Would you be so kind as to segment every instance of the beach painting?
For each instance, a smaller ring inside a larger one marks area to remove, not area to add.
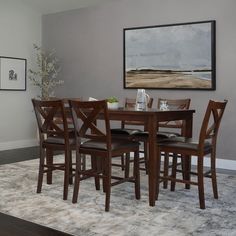
[[[124,40],[124,88],[130,89],[134,88],[167,89],[215,90],[216,85],[215,80],[215,21],[203,21],[201,22],[196,22],[166,25],[130,28],[125,28],[123,32]]]

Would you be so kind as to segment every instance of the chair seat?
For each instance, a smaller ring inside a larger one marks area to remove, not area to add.
[[[180,135],[178,133],[168,132],[157,132],[157,141],[159,142],[170,141],[171,139],[176,137]],[[147,139],[149,134],[148,133],[147,131],[139,131],[138,133],[138,131],[134,133],[131,135],[135,138],[134,139],[146,140]]]
[[[111,150],[114,151],[123,148],[128,148],[135,147],[139,146],[139,143],[134,141],[130,141],[124,140],[126,141],[122,140],[118,139],[119,140],[112,140],[111,146]],[[107,150],[106,145],[107,144],[101,141],[95,141],[89,140],[82,143],[80,147],[83,148],[105,150]]]
[[[170,138],[168,142],[158,144],[161,146],[169,147],[173,148],[190,149],[196,151],[200,148],[199,147],[198,141],[195,140],[191,138],[181,137],[172,137],[174,138]],[[207,152],[211,150],[212,146],[212,145],[209,141],[205,141],[204,144],[204,152]]]
[[[65,144],[65,139],[62,137],[50,137],[46,139],[43,143],[43,145],[50,144],[66,145]],[[75,139],[70,138],[69,141],[69,145],[75,145]]]
[[[142,132],[141,130],[137,129],[132,129],[122,128],[124,129],[120,128],[113,128],[115,129],[111,129],[111,134],[114,135],[132,135],[138,132]]]

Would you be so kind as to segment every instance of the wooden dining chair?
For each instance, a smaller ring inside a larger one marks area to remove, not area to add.
[[[124,182],[135,182],[135,193],[136,199],[140,199],[140,180],[138,164],[139,154],[139,143],[133,141],[118,139],[112,139],[111,136],[109,116],[106,100],[98,101],[76,101],[70,100],[69,102],[72,113],[72,116],[76,132],[76,169],[74,189],[72,203],[77,203],[79,188],[81,178],[95,177],[95,183],[97,191],[100,187],[99,180],[102,177],[104,190],[106,196],[105,201],[105,211],[109,211],[110,205],[110,201],[111,187]],[[112,174],[111,161],[112,157],[120,156],[124,153],[129,153],[134,151],[134,167],[133,176],[125,178],[114,176]],[[92,163],[91,168],[84,171],[81,168],[81,154],[91,155]],[[96,121],[99,115],[103,115],[103,120],[99,121],[100,127],[98,125]],[[85,139],[87,140],[81,143],[81,139]],[[115,181],[110,181],[115,178]]]
[[[44,101],[40,100],[32,99],[32,101],[37,121],[39,133],[40,149],[40,158],[38,178],[37,193],[41,193],[43,178],[44,173],[47,173],[47,183],[50,184],[52,183],[52,172],[55,170],[60,170],[64,171],[64,182],[63,199],[66,200],[68,195],[68,187],[69,183],[72,184],[72,158],[71,153],[74,148],[75,150],[75,138],[70,137],[68,127],[66,114],[63,100],[54,100]],[[60,163],[54,163],[53,156],[54,152],[59,150],[61,150],[65,152],[64,162]],[[61,122],[57,122],[59,116]]]
[[[146,130],[146,128],[144,122],[140,121],[122,121],[121,124],[121,128],[115,128],[111,129],[111,133],[113,137],[115,137],[123,139],[133,139],[133,134],[137,132],[141,132]],[[147,145],[145,141],[144,140],[143,148],[144,149],[139,152],[144,154],[144,157],[141,157],[139,162],[145,164],[145,168],[140,168],[142,171],[142,169],[147,170],[147,158],[148,160],[147,154],[148,156],[147,149]],[[121,158],[121,165],[119,164],[114,163],[111,165],[117,166],[121,166],[123,170],[126,165],[126,172],[128,175],[129,169],[129,164],[125,165],[125,156],[126,158],[126,162],[130,162],[128,154],[127,156],[123,155]],[[135,108],[136,103],[136,99],[130,98],[125,98],[124,108]],[[148,108],[152,108],[153,102],[153,98],[149,97],[147,105]],[[141,129],[138,129],[139,126],[141,126]],[[132,126],[136,126],[134,127],[132,129]]]
[[[171,191],[175,191],[175,183],[178,182],[188,184],[197,185],[198,187],[200,207],[201,209],[205,209],[204,184],[204,177],[210,177],[212,180],[212,184],[213,188],[214,198],[218,198],[217,184],[216,179],[216,168],[215,164],[216,158],[216,149],[217,137],[220,124],[227,102],[226,100],[221,102],[210,100],[207,107],[200,131],[199,139],[197,141],[190,138],[181,137],[177,137],[173,138],[171,142],[165,142],[157,144],[158,151],[159,155],[163,152],[168,153],[173,153],[173,160],[172,171],[171,175],[167,175],[165,172],[163,176],[160,176],[160,179],[165,180],[171,181]],[[189,170],[190,174],[197,175],[197,181],[195,182],[188,179],[177,179],[176,174],[177,154],[181,154],[182,158],[190,158],[191,161],[191,156],[197,156],[197,172],[192,172]],[[204,162],[204,158],[206,154],[210,154],[211,166],[210,170],[204,173],[203,166]],[[164,157],[168,159],[168,155]],[[159,180],[157,184],[159,185]],[[159,189],[159,187],[156,188]]]
[[[158,126],[159,128],[157,135],[159,139],[171,138],[179,136],[183,136],[185,131],[184,132],[185,125],[183,120],[175,120],[177,121],[173,121],[159,122]],[[169,110],[185,110],[189,109],[191,101],[191,99],[190,98],[178,99],[172,99],[160,98],[158,99],[157,108],[160,109],[163,101],[165,102]],[[164,175],[168,175],[168,170],[173,167],[170,163],[169,165],[169,159],[168,157],[164,157],[164,161],[163,168]],[[179,162],[177,162],[177,165],[181,165],[183,170],[183,162],[181,159],[181,155],[178,155]],[[163,187],[165,190],[168,186],[168,181],[163,181]],[[162,155],[167,156],[172,156],[171,153],[165,153]],[[182,169],[177,171],[182,172]]]
[[[178,121],[172,121],[160,122],[158,123],[157,142],[164,142],[174,137],[179,136],[184,134],[184,130],[185,126],[184,121],[180,120],[176,120]],[[168,109],[172,110],[189,109],[191,99],[188,98],[184,99],[168,99],[160,98],[158,99],[157,108],[160,109],[161,102],[164,101],[168,107]],[[147,143],[148,137],[148,132],[144,131],[140,131],[142,132],[137,132],[133,133],[133,136],[135,140],[143,141],[143,142]],[[171,167],[169,163],[169,158],[164,158],[163,172],[166,175]],[[163,181],[163,188],[167,188],[168,186],[168,181]],[[165,153],[162,155],[170,155],[171,157],[171,154]],[[179,162],[178,165],[183,164],[183,162]],[[146,167],[148,164],[148,159],[145,161],[147,162]]]

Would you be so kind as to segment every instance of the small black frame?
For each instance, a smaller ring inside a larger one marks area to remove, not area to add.
[[[27,66],[27,60],[23,58],[0,56],[0,90],[4,90],[13,91],[11,90],[18,91],[24,91],[26,90],[26,86]]]

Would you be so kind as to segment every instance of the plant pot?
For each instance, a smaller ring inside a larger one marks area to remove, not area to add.
[[[119,107],[119,103],[117,102],[112,102],[114,103],[107,102],[108,108],[109,109],[118,109]]]

